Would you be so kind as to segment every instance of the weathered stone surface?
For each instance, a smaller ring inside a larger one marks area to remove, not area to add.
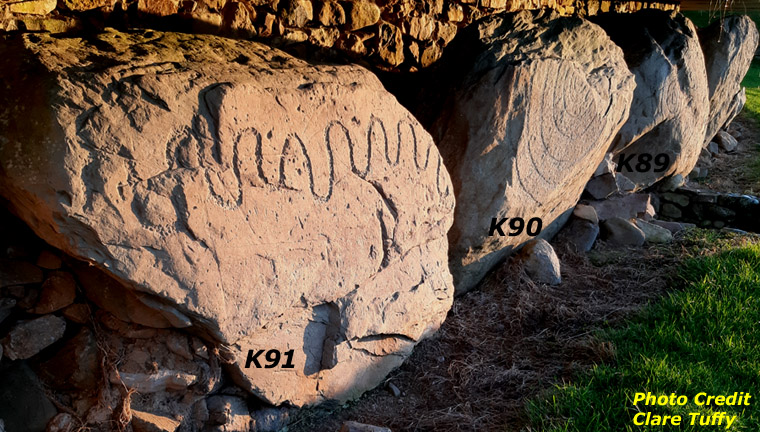
[[[179,422],[169,417],[162,415],[158,415],[137,410],[132,410],[132,422],[131,424],[134,432],[174,432],[179,428],[180,424]]]
[[[36,265],[41,268],[49,270],[56,270],[60,268],[62,264],[61,258],[56,254],[52,252],[47,250],[43,250],[40,254],[36,262]]]
[[[285,0],[280,3],[282,10],[282,16],[286,25],[300,27],[304,26],[309,21],[313,20],[313,8],[310,0]]]
[[[21,14],[45,15],[54,10],[57,4],[57,0],[24,0],[26,1],[11,2],[8,6],[9,12]]]
[[[35,284],[43,282],[43,273],[41,269],[33,264],[23,261],[0,259],[0,288],[17,285]]]
[[[716,134],[715,138],[721,150],[725,152],[730,152],[735,150],[738,145],[738,141],[732,136],[728,133],[724,131],[720,131]]]
[[[341,426],[340,432],[391,432],[391,429],[383,427],[366,424],[353,421],[347,421]]]
[[[629,220],[617,217],[613,217],[602,222],[601,226],[604,240],[609,244],[616,246],[639,246],[643,245],[646,239],[645,233]]]
[[[452,303],[453,287],[448,269],[446,233],[452,222],[454,202],[451,183],[432,139],[366,69],[353,66],[314,66],[260,44],[215,37],[154,32],[121,34],[109,32],[88,40],[34,36],[6,36],[0,45],[0,79],[19,90],[0,93],[0,119],[4,133],[0,146],[0,191],[24,220],[47,242],[111,275],[104,277],[77,268],[76,276],[93,302],[121,319],[155,327],[192,327],[226,346],[238,382],[275,405],[287,401],[299,405],[353,397],[376,384],[408,355],[415,343],[439,327]],[[248,349],[294,350],[292,369],[244,368]]]
[[[319,1],[317,9],[316,20],[324,26],[336,26],[343,25],[346,19],[345,12],[339,2],[327,0],[329,1]]]
[[[346,16],[346,25],[348,30],[356,30],[364,28],[374,24],[380,20],[380,8],[375,4],[369,1],[363,0],[349,2],[344,4]]]
[[[207,403],[209,414],[209,420],[210,424],[220,426],[225,426],[223,430],[238,431],[236,430],[245,431],[252,430],[252,420],[245,400],[238,397],[225,395],[219,395],[208,398]]]
[[[396,66],[400,64],[404,61],[404,47],[401,29],[391,24],[383,22],[378,28],[378,55],[382,58],[384,62],[390,65]]]
[[[585,189],[593,198],[599,200],[604,199],[618,192],[618,186],[616,176],[611,173],[607,173],[593,178],[586,184]]]
[[[584,204],[578,204],[574,209],[572,215],[575,217],[586,220],[594,224],[598,224],[599,220],[596,211],[592,206]]]
[[[431,130],[452,176],[457,200],[455,226],[449,233],[451,264],[458,292],[466,291],[478,283],[489,269],[521,244],[531,239],[526,233],[512,237],[488,236],[491,218],[541,218],[543,222],[542,236],[549,237],[561,227],[580,196],[587,181],[603,159],[613,136],[626,117],[634,84],[620,51],[599,27],[578,18],[561,18],[549,12],[523,12],[492,16],[465,30],[449,46],[448,59],[443,59],[436,75],[449,77],[447,84],[435,91],[449,98],[444,102],[431,101],[431,106],[420,108],[422,119],[433,118]]]
[[[561,284],[560,262],[552,246],[546,241],[542,239],[536,239],[526,244],[521,251],[524,268],[530,277],[536,282],[554,285]]]
[[[51,419],[46,428],[46,432],[73,432],[75,429],[75,424],[74,419],[71,414],[67,413],[60,413]]]
[[[690,173],[697,162],[702,145],[709,110],[707,81],[704,64],[704,59],[694,25],[680,14],[653,10],[648,10],[630,14],[612,14],[595,17],[594,21],[601,25],[626,54],[626,62],[636,77],[636,87],[629,118],[616,137],[611,148],[617,163],[619,154],[632,155],[649,154],[649,168],[643,164],[641,170],[634,165],[639,164],[638,155],[631,160],[630,169],[618,164],[617,171],[622,172],[641,189],[650,186],[659,180],[672,175]],[[655,165],[655,158],[661,154],[666,154],[670,162],[663,167]]]
[[[57,413],[56,408],[48,398],[42,384],[34,373],[25,362],[13,362],[9,364],[7,362],[0,367],[0,416],[8,432],[19,431],[44,432],[48,423]]]
[[[64,319],[51,315],[47,315],[42,317],[16,324],[7,335],[1,341],[4,348],[4,356],[12,360],[23,359],[27,359],[35,355],[58,340],[63,336],[66,327],[66,323]]]
[[[255,17],[251,16],[249,9],[243,3],[231,1],[226,3],[222,11],[223,17],[223,30],[228,33],[242,37],[254,36],[256,32],[252,22]]]
[[[101,357],[94,334],[87,327],[83,327],[76,336],[66,342],[64,346],[49,360],[43,363],[40,367],[42,378],[46,380],[51,387],[58,389],[71,390],[69,389],[90,390],[96,386]]]
[[[255,427],[254,432],[277,432],[285,428],[288,424],[290,417],[290,410],[286,408],[266,408],[251,412],[250,414],[255,422]]]
[[[58,271],[50,274],[43,284],[41,293],[33,312],[37,314],[48,314],[71,305],[74,301],[76,296],[76,283],[71,273]]]
[[[644,233],[646,242],[651,243],[667,243],[673,240],[671,231],[664,227],[637,219],[634,222],[637,228],[638,228]]]
[[[179,0],[138,0],[137,5],[139,11],[144,14],[148,15],[161,17],[176,14],[179,8]]]
[[[709,26],[699,31],[699,38],[704,55],[706,65],[710,107],[707,128],[703,141],[705,145],[718,133],[719,129],[730,123],[741,108],[746,97],[741,82],[749,68],[758,46],[759,35],[755,23],[747,15],[732,15],[716,21]]]
[[[565,227],[559,232],[558,237],[559,242],[568,244],[571,248],[578,252],[587,252],[592,249],[600,232],[599,226],[587,220],[572,217]]]
[[[594,172],[593,177],[601,176],[601,175],[609,173],[614,173],[616,167],[612,157],[614,157],[613,153],[607,153],[602,161]]]
[[[657,220],[651,220],[650,223],[659,226],[668,230],[673,234],[680,232],[687,228],[687,225],[694,225],[690,224],[684,224],[676,222],[665,221]]]
[[[639,194],[632,194],[619,197],[614,197],[607,200],[588,202],[594,208],[600,221],[615,217],[627,219],[638,218],[648,220],[655,216],[655,210],[651,203],[651,199],[649,194],[637,193]]]
[[[63,4],[64,4],[66,8],[72,11],[85,11],[100,8],[108,8],[113,6],[113,0],[63,0]]]

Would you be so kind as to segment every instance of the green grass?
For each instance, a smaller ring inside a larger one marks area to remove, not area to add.
[[[562,385],[528,403],[528,411],[534,430],[545,432],[576,431],[581,432],[660,431],[702,431],[725,430],[724,427],[690,425],[689,412],[711,413],[710,408],[694,406],[693,397],[700,392],[717,395],[750,392],[753,397],[747,407],[713,407],[713,411],[724,411],[739,417],[729,430],[753,432],[760,431],[760,300],[760,244],[730,248],[717,241],[724,250],[711,256],[688,259],[684,264],[672,292],[628,322],[624,328],[605,331],[600,338],[611,342],[616,349],[615,364],[599,364],[574,383]],[[690,402],[684,406],[633,406],[632,402],[635,392],[686,395]],[[632,417],[639,411],[657,414],[680,415],[684,418],[680,426],[634,426]]]

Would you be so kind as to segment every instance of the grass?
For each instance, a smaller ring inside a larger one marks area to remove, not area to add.
[[[760,398],[754,391],[760,387],[760,333],[756,330],[760,319],[760,243],[749,243],[739,246],[732,246],[717,234],[695,229],[694,252],[707,245],[719,251],[713,254],[693,257],[685,261],[670,293],[646,308],[623,327],[606,331],[598,337],[610,343],[615,354],[613,361],[595,366],[578,378],[577,382],[561,385],[528,403],[528,410],[533,430],[548,432],[573,431],[613,432],[628,431],[691,431],[706,430],[701,425],[690,426],[689,412],[707,413],[722,411],[739,416],[730,431],[760,431],[760,400],[752,399],[747,407],[696,407],[693,402],[694,396],[700,392],[717,395],[727,395],[744,391]],[[690,399],[686,406],[633,406],[632,399],[637,392],[685,395]],[[681,415],[684,419],[680,426],[634,426],[631,419],[638,412],[651,412],[655,414]],[[713,427],[708,430],[726,430]]]

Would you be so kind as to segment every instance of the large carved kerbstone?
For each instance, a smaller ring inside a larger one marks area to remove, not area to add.
[[[718,132],[720,128],[730,123],[743,107],[746,99],[741,83],[749,68],[758,45],[759,36],[757,26],[747,15],[734,15],[716,21],[706,28],[699,30],[699,38],[705,59],[709,92],[710,110],[704,145],[707,145]]]
[[[709,112],[707,82],[704,59],[693,23],[679,13],[652,10],[628,14],[616,14],[600,15],[594,19],[625,52],[627,64],[636,77],[636,87],[629,118],[616,137],[611,148],[618,163],[617,170],[637,185],[637,190],[645,188],[668,176],[680,175],[687,176],[697,163],[702,146]]]
[[[458,293],[475,286],[494,265],[531,238],[526,228],[517,236],[488,236],[492,218],[505,218],[542,219],[542,236],[549,237],[562,225],[577,202],[586,183],[602,160],[613,136],[627,116],[634,86],[633,79],[625,64],[622,52],[598,26],[579,18],[559,17],[551,12],[523,12],[491,16],[459,35],[435,74],[448,77],[448,83],[435,90],[449,98],[437,107],[420,107],[421,118],[430,119],[430,128],[452,176],[457,202],[454,226],[449,234],[451,265]]]
[[[106,271],[128,288],[121,289],[95,277],[83,282],[96,302],[123,319],[161,327],[187,327],[223,344],[239,382],[271,403],[314,404],[326,399],[346,400],[377,384],[390,370],[400,364],[416,343],[439,327],[452,303],[453,287],[448,267],[446,234],[452,222],[454,203],[450,180],[430,136],[367,70],[353,66],[313,66],[260,44],[213,37],[152,32],[123,34],[111,31],[88,40],[29,35],[0,39],[0,131],[0,190],[17,214],[49,243]],[[283,353],[276,368],[244,368],[248,352],[264,349]],[[294,368],[282,368],[291,349]],[[99,296],[97,285],[110,292]]]

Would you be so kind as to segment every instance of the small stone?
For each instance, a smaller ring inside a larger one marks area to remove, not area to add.
[[[682,217],[682,213],[680,209],[674,205],[670,203],[663,204],[660,212],[663,216],[674,219],[678,219]]]
[[[604,238],[608,244],[615,246],[642,246],[646,238],[644,232],[638,228],[629,220],[618,217],[614,217],[604,221],[601,225]]]
[[[209,422],[213,425],[226,426],[226,430],[249,430],[252,420],[246,404],[245,400],[239,397],[224,395],[211,396],[207,400],[207,405],[209,413]]]
[[[576,252],[587,252],[591,250],[599,234],[600,230],[598,225],[593,223],[589,220],[573,217],[567,225],[562,229],[558,235],[558,241],[570,245]]]
[[[650,223],[659,226],[668,230],[673,234],[683,231],[686,227],[682,223],[676,222],[656,220],[651,220]]]
[[[437,61],[441,56],[443,52],[440,46],[434,43],[426,45],[423,49],[421,53],[419,62],[422,67],[427,67]]]
[[[63,336],[66,326],[65,319],[51,315],[47,315],[42,317],[16,324],[6,337],[2,339],[2,344],[4,348],[4,355],[11,360],[23,359],[27,359],[35,355],[58,340]]]
[[[290,419],[290,415],[291,411],[287,408],[267,408],[251,412],[251,416],[255,423],[255,428],[254,432],[277,432],[282,430],[287,426]]]
[[[87,304],[77,303],[78,304],[73,304],[67,307],[63,310],[63,316],[72,322],[80,324],[84,324],[88,322],[91,314],[89,306]]]
[[[715,138],[720,149],[726,152],[730,152],[735,150],[738,145],[737,139],[732,136],[728,133],[722,130],[718,132]]]
[[[591,201],[589,203],[595,210],[600,221],[615,217],[627,219],[634,218],[638,218],[646,220],[650,219],[654,216],[655,212],[651,202],[651,198],[649,194],[636,193],[608,199],[601,201]]]
[[[113,6],[113,0],[63,0],[63,3],[66,8],[72,11],[86,11],[101,8],[109,8]]]
[[[618,192],[618,186],[616,180],[615,175],[611,173],[607,173],[593,178],[587,183],[585,189],[594,199],[601,200],[606,198]]]
[[[98,375],[94,371],[98,370],[101,358],[96,338],[91,330],[83,326],[76,335],[65,343],[61,349],[52,357],[41,364],[39,369],[42,377],[53,388],[64,390],[69,390],[73,389],[84,390],[95,388],[98,383]]]
[[[262,25],[259,29],[259,35],[263,37],[268,37],[273,36],[275,32],[276,24],[277,20],[275,14],[268,13],[264,15],[262,21]]]
[[[316,18],[318,22],[325,26],[337,26],[345,24],[346,20],[345,12],[339,3],[332,1],[323,1],[318,3],[317,15]]]
[[[689,196],[682,194],[669,192],[661,195],[664,200],[677,204],[682,207],[688,206],[690,202]]]
[[[552,246],[546,241],[542,239],[536,239],[526,244],[521,252],[524,267],[529,276],[536,282],[557,285],[561,283],[560,264],[559,260]]]
[[[338,46],[340,50],[346,51],[356,56],[362,56],[366,54],[367,50],[362,39],[358,35],[354,34],[350,34],[344,39],[339,40]]]
[[[449,2],[446,12],[447,19],[451,22],[460,22],[464,20],[464,11],[461,5],[453,2]]]
[[[313,10],[311,1],[307,0],[286,0],[279,4],[282,6],[281,14],[285,24],[294,27],[303,27],[309,21],[313,20]]]
[[[57,0],[28,0],[24,1],[13,2],[8,5],[8,10],[12,13],[22,14],[45,15],[53,11],[57,4]]]
[[[148,413],[132,409],[132,427],[134,432],[175,432],[181,423],[169,417]]]
[[[360,423],[352,421],[347,421],[341,426],[340,432],[392,432],[391,429],[377,426]]]
[[[645,241],[649,243],[667,243],[673,241],[672,232],[665,228],[636,218],[635,223],[637,228],[644,232],[645,236]]]
[[[303,42],[307,41],[309,38],[308,34],[304,31],[299,29],[286,29],[282,37],[286,44],[291,44]]]
[[[331,28],[319,27],[321,28],[312,29],[309,36],[309,42],[316,46],[327,48],[331,48],[336,42],[340,36],[340,31],[336,28]]]
[[[718,154],[720,150],[719,145],[715,142],[711,141],[707,146],[706,148],[708,152],[709,152],[711,156],[714,156]]]
[[[431,38],[435,29],[435,20],[427,15],[423,15],[421,16],[416,16],[411,18],[408,23],[408,29],[407,33],[412,37],[420,41],[425,41]]]
[[[397,27],[391,24],[383,22],[379,27],[378,32],[378,38],[379,42],[378,49],[378,54],[383,61],[393,66],[399,66],[404,60],[403,39],[401,30]]]
[[[359,1],[345,3],[346,11],[347,30],[356,30],[364,28],[377,23],[380,19],[380,10],[377,5],[369,1],[359,0]]]
[[[502,9],[506,7],[506,1],[508,0],[481,0],[481,6],[488,8],[495,9]]]
[[[74,429],[74,417],[67,413],[61,413],[51,419],[45,432],[72,432]]]
[[[599,220],[596,211],[593,206],[582,204],[577,204],[573,211],[573,216],[582,219],[586,220],[594,224],[598,224]]]
[[[632,192],[636,190],[637,185],[627,177],[620,173],[615,173],[615,179],[617,187],[620,192]]]
[[[19,261],[4,259],[0,259],[0,288],[18,285],[36,284],[43,282],[43,273],[41,269],[33,264],[23,261]]]
[[[38,301],[32,312],[36,314],[48,314],[66,307],[70,305],[74,302],[76,295],[76,283],[72,275],[67,272],[58,271],[51,274],[45,281],[42,286],[42,290]]]
[[[232,34],[239,37],[252,37],[256,35],[256,32],[252,22],[255,18],[255,16],[251,16],[248,9],[243,3],[237,2],[228,2],[224,7],[222,11],[223,21],[223,30],[228,33]]]
[[[607,153],[602,161],[595,171],[592,177],[596,177],[605,174],[610,173],[614,173],[616,165],[613,161],[613,153]]]
[[[712,226],[718,229],[725,227],[726,224],[722,221],[714,221]]]
[[[47,426],[58,412],[46,394],[43,385],[37,376],[25,362],[13,362],[9,364],[7,362],[0,367],[0,417],[4,422],[4,426],[8,432],[23,431],[45,431]]]
[[[388,382],[388,386],[387,384],[388,389],[394,397],[399,397],[403,394],[402,393],[398,387],[393,383],[392,382]]]
[[[677,174],[677,175],[665,178],[661,181],[659,185],[659,189],[664,192],[671,192],[681,187],[685,184],[685,180],[682,174]]]
[[[438,41],[441,45],[445,46],[449,44],[454,38],[457,34],[458,28],[455,24],[451,23],[442,22],[438,21],[435,26],[434,39]]]
[[[49,270],[56,270],[60,269],[62,265],[62,261],[59,255],[52,252],[48,250],[43,250],[40,254],[36,262],[36,265],[41,268]]]
[[[11,314],[14,307],[16,306],[17,302],[15,299],[9,298],[0,298],[0,324]]]
[[[159,16],[166,16],[176,14],[179,9],[179,0],[138,0],[137,5],[138,11],[146,15]]]

